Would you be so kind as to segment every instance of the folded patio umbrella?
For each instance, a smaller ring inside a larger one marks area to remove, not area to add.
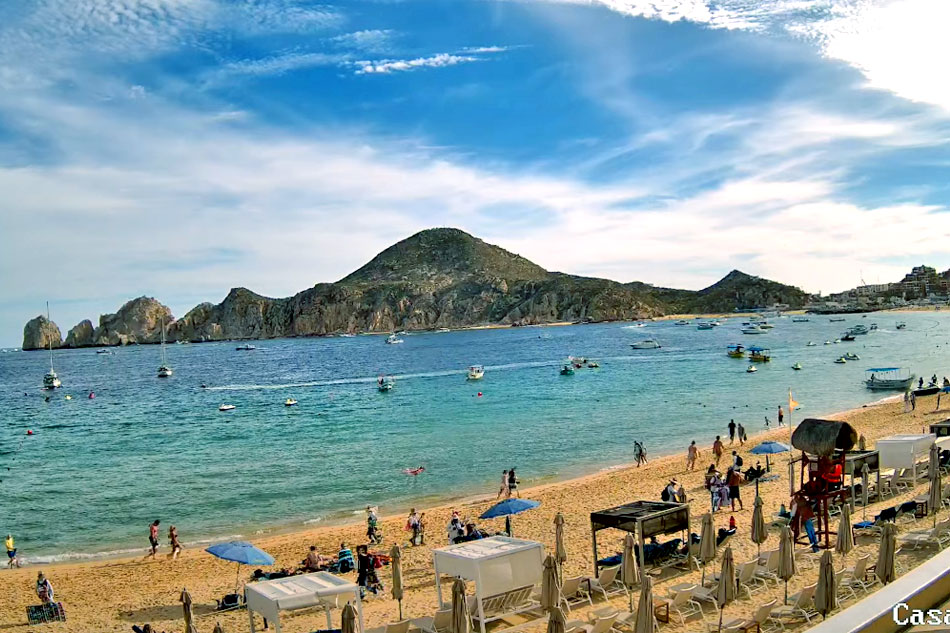
[[[758,554],[761,555],[761,544],[767,540],[768,534],[764,519],[763,504],[761,497],[756,496],[754,502],[754,507],[752,517],[752,523],[750,535],[753,542],[757,544],[758,548]]]

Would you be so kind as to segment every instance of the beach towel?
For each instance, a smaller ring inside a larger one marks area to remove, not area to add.
[[[33,605],[27,606],[27,615],[29,624],[37,624],[53,622],[65,622],[66,618],[62,603],[58,602],[48,603],[40,605]]]

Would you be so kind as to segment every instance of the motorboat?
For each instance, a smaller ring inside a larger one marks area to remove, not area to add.
[[[848,330],[851,334],[856,335],[865,335],[869,333],[869,328],[861,324],[859,324],[852,327]]]
[[[824,345],[830,345],[833,343],[830,341],[826,341],[825,340]]]
[[[909,372],[906,368],[892,367],[884,367],[882,368],[870,368],[865,372],[868,377],[865,382],[868,389],[877,390],[906,390],[912,385],[915,375]]]
[[[808,322],[810,321],[810,319],[806,317],[794,317],[790,320],[795,323]]]
[[[402,331],[401,331],[395,333],[401,336],[408,335],[408,331],[404,330]]]
[[[715,321],[710,321],[709,324],[714,327],[717,327],[721,325],[721,322],[717,320],[713,320]]]
[[[484,370],[483,366],[479,365],[474,365],[469,367],[467,375],[467,380],[479,380],[483,378],[484,374]]]
[[[763,327],[758,324],[753,324],[749,326],[741,328],[741,332],[744,334],[763,334],[767,333],[768,329]]]
[[[941,387],[938,383],[931,382],[925,387],[921,387],[912,391],[915,396],[927,396],[936,394],[941,391]]]
[[[841,340],[840,338],[836,338],[833,342],[835,344],[837,344],[841,342]]]
[[[112,350],[106,349],[100,349],[96,351],[97,356],[98,355],[109,355],[113,354]]]
[[[768,362],[771,360],[770,349],[758,347],[756,346],[748,347],[748,356],[751,361],[756,362]]]
[[[575,371],[574,366],[570,364],[566,364],[562,366],[560,371],[560,375],[574,375]]]
[[[221,404],[218,410],[223,412],[224,411],[228,411],[236,409],[236,406],[232,404]]]
[[[395,386],[395,380],[392,376],[386,377],[380,376],[377,384],[379,392],[387,392],[392,390]]]
[[[746,373],[753,373],[757,371],[757,368],[753,365],[749,365],[746,370]]]
[[[757,322],[754,324],[763,329],[772,329],[776,326],[764,320]]]
[[[436,332],[443,333],[447,333],[451,331],[449,328],[440,328],[436,330],[438,331]]]
[[[627,327],[634,328],[639,328],[646,327],[646,323],[641,322],[637,322]]]
[[[796,362],[792,367],[793,370],[800,370],[802,369],[802,365],[800,363]]]
[[[850,342],[855,340],[855,336],[849,332],[845,332],[841,337],[840,340],[843,341]]]
[[[287,398],[284,403],[287,407],[295,406],[299,403],[298,402],[297,400],[291,398]]]
[[[388,344],[400,344],[404,342],[403,339],[400,338],[394,333],[387,337],[385,342]]]
[[[172,368],[167,363],[165,341],[165,323],[163,318],[162,323],[161,346],[161,364],[157,372],[157,376],[163,378],[172,376],[173,372]]]
[[[62,387],[62,383],[54,369],[53,364],[53,350],[52,337],[48,335],[47,337],[49,350],[50,370],[44,375],[43,382],[43,388],[46,390],[51,390]],[[47,301],[47,323],[51,323],[49,315],[49,304]]]
[[[661,346],[655,338],[651,338],[630,344],[633,349],[659,349]]]
[[[839,318],[830,318],[829,321],[832,322],[842,322],[846,321],[846,319],[842,317],[837,317]]]
[[[811,341],[809,341],[806,346],[811,347],[811,346],[815,346],[817,345],[815,342]]]
[[[589,361],[587,364],[587,367],[592,369],[599,368],[600,368],[600,366],[597,362],[593,361]]]
[[[906,323],[904,322],[898,322],[896,325],[896,329],[901,330],[906,328]]]
[[[834,363],[839,364],[846,364],[847,360],[844,356],[837,358],[834,362]]]
[[[878,325],[875,323],[871,323],[870,326],[869,330],[872,331],[878,330]]]
[[[239,351],[251,351],[256,349],[257,348],[253,345],[249,343],[244,344],[236,347],[235,349]]]
[[[860,358],[858,355],[851,352],[849,352],[844,355],[845,360],[853,361],[860,360]]]
[[[340,336],[344,338],[351,338],[356,337],[356,334],[354,333],[344,333],[340,335]]]
[[[712,330],[714,326],[713,327],[712,323],[704,322],[705,323],[700,323],[697,325],[697,329],[700,330]]]
[[[676,322],[676,325],[688,325],[689,323],[689,321],[685,320],[680,320]]]
[[[735,344],[727,346],[727,355],[732,358],[744,358],[745,354],[745,347],[740,344]]]

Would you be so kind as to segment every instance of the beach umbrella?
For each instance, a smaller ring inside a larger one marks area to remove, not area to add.
[[[460,578],[456,578],[453,584],[452,591],[452,629],[453,633],[470,633],[470,620],[468,614],[466,600],[466,586],[464,581]]]
[[[835,551],[842,555],[846,555],[852,551],[855,545],[851,519],[850,507],[847,503],[843,503],[839,520],[839,524],[836,538]]]
[[[822,614],[823,619],[832,611],[837,607],[837,603],[835,579],[835,574],[832,561],[832,554],[830,550],[826,550],[822,555],[819,566],[819,573],[817,585],[814,597],[814,602],[816,610]]]
[[[512,536],[510,516],[536,508],[540,506],[540,502],[517,498],[511,498],[502,501],[489,508],[479,516],[482,519],[488,519],[502,517],[506,517],[506,531],[509,536]]]
[[[401,602],[403,598],[403,589],[401,563],[401,548],[397,545],[393,545],[390,551],[392,578],[391,596],[397,601],[398,605],[399,621],[403,619]]]
[[[939,449],[935,442],[930,448],[929,463],[929,471],[930,483],[928,499],[928,508],[929,512],[933,517],[933,526],[936,527],[936,517],[942,501],[942,487],[941,476],[939,468]]]
[[[560,597],[559,593],[556,568],[557,566],[556,561],[553,555],[549,555],[544,558],[542,574],[542,589],[540,599],[540,605],[543,611],[551,612],[559,606],[559,601]]]
[[[766,466],[767,470],[770,470],[769,457],[767,456],[790,451],[791,449],[788,445],[777,441],[766,441],[751,449],[751,453],[753,454],[766,456]]]
[[[185,587],[179,596],[183,606],[183,617],[185,624],[185,633],[197,633],[197,630],[193,622],[193,614],[192,609],[193,603],[190,594]]]
[[[863,434],[859,436],[858,443],[858,450],[861,451],[865,451],[866,449],[866,440],[864,435]]]
[[[648,575],[644,575],[642,579],[642,586],[634,626],[634,633],[654,633],[655,629],[654,622],[652,585],[652,578]]]
[[[723,609],[736,598],[736,590],[737,586],[736,581],[734,560],[731,546],[725,550],[722,560],[719,582],[716,594],[716,602],[720,611],[719,624],[720,633],[722,629]]]
[[[343,609],[341,618],[342,622],[341,627],[341,633],[358,633],[356,624],[357,616],[356,610],[350,602],[347,602]],[[402,616],[400,614],[400,620],[402,620]]]
[[[754,501],[754,507],[752,516],[751,537],[752,541],[758,545],[758,554],[761,555],[761,544],[765,542],[768,537],[768,533],[765,523],[763,509],[763,500],[757,495]]]
[[[868,464],[865,462],[862,466],[862,521],[866,521],[866,509],[869,503],[869,480],[870,472]]]
[[[564,537],[564,532],[565,520],[562,513],[558,512],[554,520],[555,530],[555,560],[557,564],[558,577],[560,580],[563,576],[562,572],[563,565],[567,560],[567,552]]]
[[[794,554],[794,545],[791,530],[787,525],[781,528],[779,543],[779,563],[777,571],[777,576],[785,582],[785,594],[784,603],[787,604],[788,596],[788,582],[797,572]]]
[[[622,552],[621,567],[621,581],[627,590],[629,601],[630,611],[633,611],[633,587],[640,581],[640,577],[635,550],[635,541],[634,537],[631,533],[627,533],[625,538]]]
[[[891,582],[896,578],[895,567],[896,541],[896,525],[891,522],[885,522],[882,527],[881,539],[875,573],[879,580],[884,584]]]
[[[702,519],[698,558],[703,565],[702,582],[704,582],[705,576],[705,569],[706,563],[713,561],[716,557],[716,538],[713,525],[713,521],[711,513],[705,513]]]
[[[238,563],[235,588],[235,594],[239,583],[241,565],[273,565],[275,561],[271,555],[247,542],[241,541],[232,541],[209,546],[205,551],[223,560],[234,562]]]
[[[565,633],[566,625],[564,615],[559,607],[556,607],[549,612],[549,615],[546,633]]]

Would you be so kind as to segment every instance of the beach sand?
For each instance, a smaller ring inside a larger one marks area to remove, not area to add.
[[[128,632],[132,624],[150,623],[159,631],[183,631],[178,595],[186,586],[194,599],[199,632],[210,632],[218,620],[227,632],[249,630],[246,611],[214,615],[214,600],[233,589],[236,565],[217,560],[200,549],[186,549],[177,561],[167,560],[168,545],[163,541],[158,560],[143,562],[142,558],[47,565],[0,572],[0,629],[14,633],[32,631]],[[565,514],[568,555],[566,575],[591,574],[592,564],[589,512],[640,499],[658,499],[661,489],[672,476],[684,483],[691,499],[692,530],[698,532],[702,513],[709,511],[709,498],[702,486],[703,472],[712,460],[710,446],[704,446],[695,471],[685,472],[685,444],[680,454],[650,460],[646,466],[611,469],[577,479],[521,489],[521,497],[541,501],[541,508],[513,517],[514,535],[553,545],[553,518],[558,511]],[[495,491],[486,491],[486,499],[426,509],[428,545],[404,549],[403,566],[406,592],[403,607],[406,618],[431,615],[436,605],[430,548],[446,545],[445,527],[454,507],[465,516],[476,517],[489,505]],[[869,447],[876,438],[902,432],[918,432],[927,424],[950,417],[950,413],[933,413],[934,398],[920,398],[916,412],[904,415],[902,402],[892,402],[856,409],[829,417],[848,421],[867,438]],[[276,556],[277,567],[294,567],[314,544],[322,554],[335,554],[342,540],[354,546],[364,540],[365,526],[361,518],[354,524],[322,527],[253,540],[255,544]],[[39,568],[47,574],[67,612],[68,622],[31,627],[26,624],[25,606],[37,602],[32,587]],[[733,513],[721,511],[715,515],[715,527],[725,527],[733,515],[740,529],[732,544],[737,563],[750,559],[757,549],[749,539],[754,487],[746,485],[741,488],[746,510]],[[364,601],[367,628],[397,619],[397,604],[389,597],[389,568],[380,574],[388,592]],[[768,520],[788,498],[787,462],[780,455],[775,470],[783,478],[760,486]],[[324,614],[312,612],[286,613],[281,624],[286,633],[309,632],[326,626]],[[381,548],[386,552],[395,540],[406,544],[405,516],[389,516],[379,522],[387,540]],[[783,427],[751,435],[741,453],[747,467],[757,460],[745,450],[766,438],[788,442],[789,430]],[[755,596],[754,602],[743,601],[727,609],[726,615],[748,615],[752,607],[772,597],[782,598],[782,588],[772,588]],[[623,533],[607,529],[598,536],[601,556],[619,551]],[[657,582],[655,594],[666,594],[668,585],[699,579],[698,571]],[[926,490],[924,484],[916,490],[867,508],[869,514]],[[814,582],[815,572],[803,572],[790,583],[789,591],[796,591],[807,581]],[[479,526],[492,532],[504,529],[503,519],[479,522]],[[869,539],[859,539],[858,553],[876,553],[876,545]],[[777,547],[777,530],[773,529],[762,550]],[[665,625],[664,630],[697,629],[696,620],[684,629],[679,625]],[[731,448],[727,441],[727,452],[721,467],[727,468]],[[187,541],[187,525],[178,524],[181,535]],[[241,578],[247,578],[253,569],[243,568]],[[583,617],[584,609],[574,611],[570,617]],[[542,622],[524,628],[541,631]],[[618,606],[626,602],[622,596],[613,600]]]

